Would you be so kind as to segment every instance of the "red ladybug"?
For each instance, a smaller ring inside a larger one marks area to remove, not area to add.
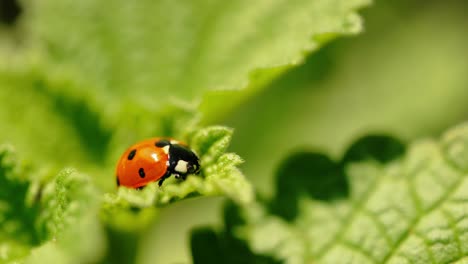
[[[150,182],[158,181],[160,187],[165,179],[173,175],[177,178],[185,180],[188,174],[198,174],[200,170],[199,159],[195,153],[184,144],[169,138],[152,138],[140,142],[132,146],[125,151],[119,160],[116,168],[117,186],[124,186],[134,188],[142,188]]]

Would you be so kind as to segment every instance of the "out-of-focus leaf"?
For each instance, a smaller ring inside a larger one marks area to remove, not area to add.
[[[258,90],[287,68],[299,64],[306,54],[320,47],[323,43],[340,35],[355,33],[361,31],[361,21],[354,11],[370,2],[365,0],[306,1],[302,0],[286,1],[232,1],[228,3],[210,0],[177,2],[171,1],[115,1],[111,2],[46,0],[38,2],[24,3],[25,13],[30,31],[33,36],[30,47],[40,58],[40,63],[47,62],[45,68],[50,75],[79,80],[82,85],[71,87],[76,94],[92,94],[98,103],[107,105],[106,113],[112,113],[127,102],[152,110],[159,109],[172,100],[182,99],[189,101],[202,99],[205,91],[242,89],[250,86],[248,90]],[[219,110],[235,104],[241,97],[224,94],[221,98],[230,101],[219,105],[219,96],[211,93],[203,107],[205,115],[218,116]]]
[[[208,228],[200,228],[195,230],[191,234],[191,248],[193,255],[193,263],[196,264],[208,263],[206,264],[225,263],[229,264],[244,263],[252,263],[265,264],[282,263],[266,256],[256,255],[249,250],[246,244],[242,240],[236,239],[224,233],[219,234]]]
[[[58,174],[51,183],[47,184],[42,191],[40,204],[41,210],[36,223],[36,228],[40,235],[42,240],[56,242],[56,246],[70,259],[70,263],[90,263],[99,260],[103,255],[105,247],[104,234],[98,218],[98,212],[100,204],[98,193],[88,177],[79,173],[72,169],[65,169]],[[30,261],[38,263],[43,261],[32,256]]]
[[[200,118],[199,104],[205,97],[202,108],[206,118],[220,115],[221,111],[237,104],[240,97],[245,97],[259,89],[286,69],[300,63],[305,54],[317,49],[324,43],[340,35],[361,32],[361,22],[355,11],[367,4],[369,0],[335,1],[262,1],[254,3],[243,0],[226,4],[210,0],[195,2],[151,1],[102,3],[94,1],[64,1],[49,0],[38,2],[19,2],[23,11],[13,25],[3,26],[0,31],[0,98],[3,102],[0,120],[6,128],[0,134],[4,141],[12,143],[30,159],[52,166],[56,164],[73,166],[100,176],[93,178],[103,190],[109,190],[113,183],[110,179],[115,161],[123,148],[145,137],[160,136],[185,136]],[[247,90],[245,94],[222,96],[225,103],[221,104],[216,92],[206,97],[206,91]],[[17,118],[11,114],[14,109],[21,109],[23,117]]]
[[[11,146],[0,145],[0,239],[0,247],[2,254],[0,254],[0,262],[4,262],[13,261],[19,259],[28,254],[29,248],[35,245],[40,241],[34,229],[35,218],[38,212],[36,207],[27,204],[26,199],[30,185],[27,173],[28,169],[25,165],[21,165]]]
[[[58,261],[62,263],[88,263],[98,260],[103,254],[105,243],[98,219],[99,198],[89,178],[72,170],[64,170],[43,186],[39,181],[45,174],[30,167],[20,161],[10,147],[2,145],[0,149],[0,210],[0,218],[2,222],[0,233],[2,254],[0,254],[0,260],[7,263],[21,260],[27,263],[42,263],[47,259]],[[77,241],[86,241],[86,243],[77,243]],[[33,181],[32,174],[40,174],[35,176]],[[48,181],[45,177],[42,181]]]
[[[14,145],[28,159],[38,164],[49,166],[58,165],[62,166],[69,165],[87,167],[91,164],[97,164],[103,161],[110,135],[104,128],[95,109],[91,108],[85,100],[77,98],[66,92],[60,92],[60,88],[65,87],[71,83],[52,83],[43,75],[33,71],[14,71],[0,71],[0,98],[2,111],[0,111],[0,122],[2,126],[0,133],[0,142],[8,142]],[[48,87],[57,85],[57,92],[52,92]]]
[[[263,264],[272,263],[280,263],[282,262],[271,257],[253,253],[249,248],[246,242],[236,237],[235,231],[235,227],[244,223],[239,214],[239,210],[233,203],[228,202],[224,208],[224,223],[225,231],[217,232],[209,228],[199,228],[192,230],[191,235],[190,243],[192,254],[193,264],[204,263],[258,263]]]
[[[276,186],[276,196],[270,203],[270,210],[288,220],[293,220],[298,214],[300,199],[306,194],[318,200],[327,200],[343,198],[347,196],[349,192],[349,187],[342,167],[325,155],[306,151],[302,151],[295,154],[282,163],[277,173]],[[303,177],[304,173],[309,176]]]
[[[255,175],[252,180],[262,191],[271,192],[272,186],[271,178],[278,163],[285,154],[300,146],[311,146],[335,157],[343,153],[344,147],[362,135],[382,132],[391,133],[407,141],[415,138],[435,135],[466,118],[468,91],[468,56],[466,50],[468,43],[467,27],[468,19],[458,1],[442,2],[435,1],[422,8],[417,0],[412,12],[394,6],[393,2],[378,1],[363,14],[367,26],[365,32],[355,38],[337,41],[309,57],[305,65],[286,74],[263,93],[238,110],[228,124],[237,130],[233,143],[233,149],[248,161],[243,168],[247,175]]]

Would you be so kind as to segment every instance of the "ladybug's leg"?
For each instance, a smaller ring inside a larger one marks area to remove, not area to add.
[[[161,187],[164,181],[167,177],[165,176],[161,178],[158,182],[158,186]]]
[[[176,173],[174,174],[176,179],[185,180],[186,180],[186,179],[188,175],[189,174],[184,173],[186,174],[178,173]]]
[[[158,186],[162,186],[163,183],[165,179],[169,178],[171,175],[172,174],[168,171],[158,182]]]

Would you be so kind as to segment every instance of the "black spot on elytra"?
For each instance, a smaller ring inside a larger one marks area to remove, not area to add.
[[[156,147],[160,147],[160,148],[164,147],[168,145],[170,145],[170,141],[165,139],[164,139],[157,141],[155,144]]]
[[[120,186],[120,182],[118,176],[116,176],[116,182],[117,186]]]
[[[142,179],[143,178],[145,177],[145,173],[143,168],[139,168],[139,172],[138,170],[139,174],[139,175]]]
[[[128,160],[132,160],[133,159],[135,155],[137,150],[135,149],[133,149],[129,154],[127,158]]]

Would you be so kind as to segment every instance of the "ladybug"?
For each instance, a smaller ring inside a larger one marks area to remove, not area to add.
[[[116,178],[117,186],[124,186],[134,188],[141,189],[150,182],[159,181],[157,185],[161,186],[165,179],[173,175],[178,179],[185,180],[188,174],[199,174],[200,170],[199,159],[196,154],[183,143],[169,138],[151,138],[135,144],[125,151],[119,160],[116,169]]]

